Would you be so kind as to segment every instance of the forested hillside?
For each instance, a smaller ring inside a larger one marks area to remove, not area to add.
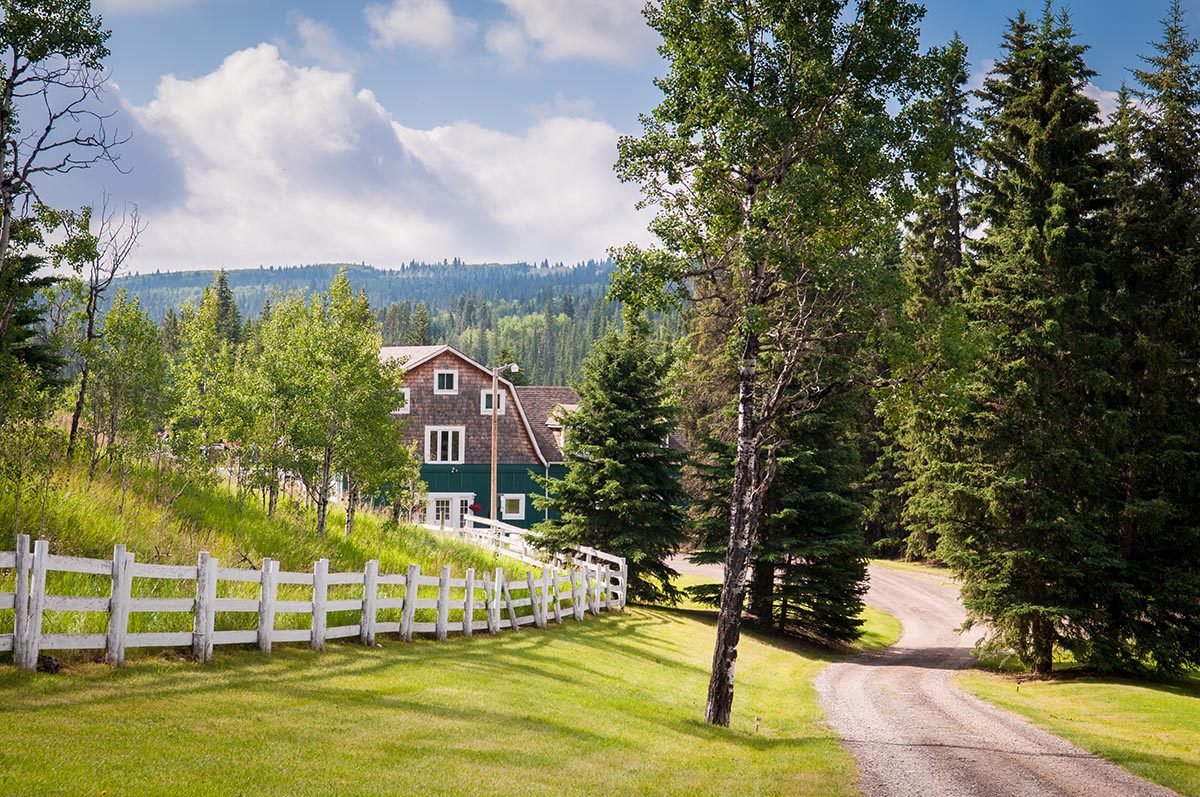
[[[594,341],[621,323],[621,304],[607,301],[607,288],[614,266],[610,260],[584,262],[569,266],[560,263],[464,264],[456,259],[439,263],[411,263],[393,270],[361,265],[327,264],[227,271],[224,277],[243,320],[259,318],[265,309],[289,292],[318,293],[344,268],[354,290],[365,292],[370,307],[381,323],[384,345],[449,343],[485,364],[501,358],[518,361],[524,371],[520,381],[565,385],[575,378]],[[135,296],[148,315],[172,328],[185,304],[198,301],[204,289],[213,283],[216,270],[132,275],[117,280],[113,286]],[[678,339],[680,326],[675,316],[659,314],[651,320],[659,340]]]

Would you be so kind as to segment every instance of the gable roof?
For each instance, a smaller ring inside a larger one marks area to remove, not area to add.
[[[380,360],[397,360],[407,369],[411,369],[451,348],[449,345],[441,345],[409,346],[385,346],[380,348]]]
[[[562,452],[555,439],[553,429],[562,426],[556,412],[561,407],[573,407],[578,404],[579,399],[574,390],[568,387],[540,386],[516,386],[515,392],[528,418],[533,433],[537,440],[539,448],[545,453],[548,462],[560,464],[563,460]]]
[[[386,346],[380,348],[380,358],[385,361],[392,359],[400,361],[406,371],[410,371],[436,357],[444,353],[450,353],[471,366],[491,376],[492,370],[481,364],[449,345],[443,344],[426,346]],[[531,441],[536,455],[544,467],[551,462],[561,462],[561,453],[554,444],[553,435],[549,435],[549,440],[555,455],[549,459],[543,444],[543,438],[539,436],[536,425],[531,427],[530,421],[516,388],[509,380],[499,377],[499,383],[507,388],[514,397],[518,414]],[[549,388],[559,390],[563,388]]]

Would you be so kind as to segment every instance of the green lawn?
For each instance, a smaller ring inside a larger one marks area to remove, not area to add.
[[[1013,678],[990,673],[970,672],[959,676],[959,684],[979,697],[1023,715],[1040,726],[1147,779],[1172,788],[1182,794],[1200,796],[1200,677],[1161,682],[1098,678],[1081,678],[1022,682],[1018,691]]]
[[[871,559],[872,564],[892,569],[924,574],[932,574],[947,577],[953,577],[953,572],[947,567],[940,565],[934,565],[918,562],[884,559]]]
[[[270,658],[250,651],[221,650],[214,665],[137,655],[124,671],[83,663],[55,676],[0,670],[0,794],[391,794],[408,792],[446,794],[695,793],[855,795],[855,762],[836,736],[823,726],[812,679],[832,656],[788,639],[746,633],[740,649],[733,728],[715,729],[702,721],[714,629],[711,614],[633,606],[627,612],[551,628],[439,643],[385,641],[375,649],[337,644],[321,655],[297,646],[278,646]],[[890,629],[871,627],[870,633],[883,640]]]

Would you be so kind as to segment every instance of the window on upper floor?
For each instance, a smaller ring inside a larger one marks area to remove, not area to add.
[[[435,370],[434,375],[434,393],[440,395],[456,395],[458,392],[458,370]]]
[[[482,389],[480,396],[480,415],[490,415],[492,410],[493,392],[489,389]],[[499,400],[497,414],[504,415],[506,411],[506,395],[502,390],[499,394]]]
[[[425,431],[425,463],[464,464],[465,426],[426,426]]]
[[[406,387],[401,388],[402,400],[402,404],[392,413],[401,415],[406,414],[410,414],[410,388]]]

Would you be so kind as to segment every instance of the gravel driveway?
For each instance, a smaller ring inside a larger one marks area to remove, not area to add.
[[[872,565],[868,602],[900,619],[904,633],[896,646],[826,668],[816,683],[830,721],[859,761],[863,788],[869,797],[913,796],[1076,795],[1083,797],[1135,797],[1175,793],[1139,779],[1122,769],[1037,728],[1020,717],[985,704],[950,684],[953,673],[971,663],[969,652],[978,634],[955,633],[964,616],[955,585],[935,574],[910,573]]]

